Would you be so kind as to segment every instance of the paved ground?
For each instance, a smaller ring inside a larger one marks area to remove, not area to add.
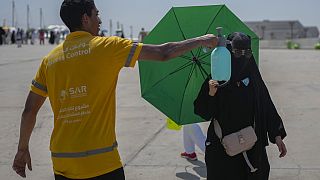
[[[320,51],[306,50],[261,50],[261,71],[274,101],[283,119],[289,136],[285,141],[288,147],[288,155],[283,159],[279,159],[276,146],[270,146],[268,150],[271,167],[271,180],[320,180],[320,135],[319,131],[320,127],[319,115],[320,111]],[[157,180],[186,179],[190,180],[205,179],[206,174],[203,154],[199,155],[199,161],[189,162],[179,157],[179,153],[183,151],[181,131],[169,131],[165,127],[165,117],[140,97],[138,72],[137,67],[132,70],[128,69],[122,70],[119,80],[117,99],[117,130],[120,153],[124,164],[127,180]],[[20,179],[11,169],[12,160],[16,150],[19,132],[20,117],[30,82],[36,71],[42,56],[49,52],[53,46],[25,46],[19,50],[14,46],[0,47],[0,180],[13,180]],[[27,179],[36,180],[53,180],[50,156],[48,148],[50,135],[52,128],[52,115],[48,101],[38,114],[38,120],[30,144],[34,172],[28,172]],[[202,123],[203,130],[205,130],[208,124]]]

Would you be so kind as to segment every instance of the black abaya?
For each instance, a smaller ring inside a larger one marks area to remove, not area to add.
[[[255,127],[255,131],[257,135],[258,140],[253,148],[247,152],[250,162],[259,170],[254,173],[250,173],[249,168],[241,154],[231,157],[226,154],[217,136],[215,134],[212,120],[208,130],[206,145],[206,153],[205,157],[207,168],[207,176],[208,180],[268,180],[270,168],[265,148],[268,144],[268,136],[271,143],[275,143],[275,137],[280,135],[283,139],[286,135],[282,121],[273,104],[267,89],[262,79],[259,71],[253,57],[247,59],[242,56],[241,58],[234,58],[232,55],[232,72],[229,84],[225,87],[219,88],[215,96],[209,96],[209,86],[208,84],[209,78],[204,82],[197,98],[194,103],[195,113],[207,120],[216,119],[219,123],[222,130],[223,136],[230,134],[251,125]]]

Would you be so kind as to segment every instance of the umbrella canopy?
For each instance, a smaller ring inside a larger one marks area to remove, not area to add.
[[[141,91],[142,97],[179,125],[194,123],[203,121],[200,117],[194,114],[193,106],[193,102],[196,98],[203,82],[207,78],[210,73],[210,57],[211,51],[206,52],[202,50],[204,48],[198,48],[186,53],[181,56],[166,62],[144,61],[139,61],[139,67]],[[213,5],[209,6],[173,7],[169,11],[143,41],[146,44],[160,44],[168,42],[181,41],[187,39],[192,38],[210,33],[216,34],[216,27],[223,27],[223,34],[227,35],[233,32],[243,32],[252,37],[252,49],[256,60],[258,60],[259,39],[256,34],[252,31],[224,5]]]

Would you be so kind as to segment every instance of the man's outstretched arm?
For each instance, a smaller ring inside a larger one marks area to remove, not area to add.
[[[206,35],[178,42],[171,42],[159,45],[144,44],[138,59],[141,60],[147,60],[164,61],[177,57],[191,50],[202,46],[205,47],[212,48],[216,47],[217,43],[217,37],[211,34]]]
[[[36,94],[32,92],[30,92],[27,98],[24,110],[22,114],[21,120],[20,131],[20,135],[17,154],[16,153],[12,168],[18,174],[22,177],[26,177],[25,169],[27,164],[29,170],[32,170],[31,162],[31,158],[29,150],[29,141],[34,127],[36,122],[36,117],[39,110],[43,104],[46,98]]]

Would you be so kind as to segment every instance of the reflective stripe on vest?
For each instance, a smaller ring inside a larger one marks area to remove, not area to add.
[[[125,67],[129,67],[130,65],[136,50],[137,46],[138,46],[137,43],[133,43],[133,45],[132,46],[126,62],[125,65]]]
[[[113,151],[118,145],[116,141],[112,146],[107,147],[99,149],[91,150],[82,152],[68,153],[57,153],[51,152],[52,157],[61,158],[77,158],[86,157],[88,156],[100,154]]]
[[[32,80],[32,85],[41,90],[45,92],[47,92],[47,87],[46,87],[39,83],[34,80]]]

